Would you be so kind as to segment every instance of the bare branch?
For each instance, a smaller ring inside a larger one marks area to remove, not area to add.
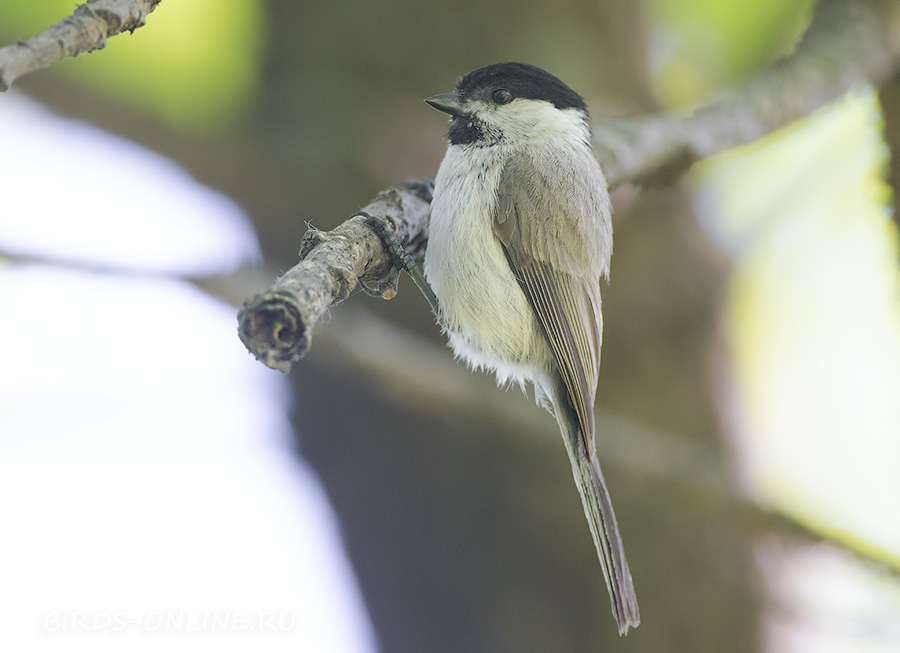
[[[883,136],[890,153],[889,165],[886,175],[887,182],[892,190],[894,211],[893,212],[893,219],[896,226],[900,227],[900,74],[898,74],[879,88],[879,100],[882,108],[883,124]]]
[[[881,83],[896,70],[900,61],[900,4],[895,0],[821,0],[806,32],[793,54],[688,116],[667,114],[626,120],[609,120],[594,126],[595,151],[610,184],[669,181],[684,172],[692,163],[727,149],[752,142],[803,117],[844,94],[855,85],[866,82]]]
[[[900,3],[896,0],[821,0],[805,34],[792,55],[688,116],[662,115],[634,119],[605,121],[594,126],[595,152],[611,185],[667,181],[676,178],[694,162],[732,147],[749,143],[807,115],[860,83],[885,81],[900,65]],[[247,347],[266,365],[285,371],[309,349],[309,332],[330,304],[342,301],[356,285],[358,274],[366,274],[370,285],[389,284],[385,279],[391,268],[379,239],[358,220],[352,220],[325,235],[314,231],[313,238],[322,240],[322,253],[316,248],[265,293],[248,301],[240,313],[240,334]],[[382,202],[383,209],[375,208],[382,196],[364,210],[392,221],[402,214],[398,229],[403,244],[415,243],[419,254],[427,237],[431,181],[415,182],[429,192],[420,195],[414,211]],[[333,264],[336,238],[340,244],[337,264]]]
[[[365,218],[356,216],[331,231],[323,232],[311,227],[305,236],[300,251],[301,261],[276,281],[266,292],[247,301],[238,315],[240,338],[251,352],[268,367],[288,373],[291,363],[302,357],[309,349],[312,329],[330,306],[343,302],[359,284],[388,299],[396,294],[397,270],[391,275],[393,264],[380,239],[365,223]],[[387,219],[394,228],[397,239],[416,258],[422,258],[426,239],[432,184],[428,181],[408,183],[380,193],[362,212]]]
[[[127,31],[131,32],[144,25],[146,18],[162,0],[88,0],[85,4],[79,5],[72,16],[67,17],[38,36],[20,41],[16,44],[0,48],[0,91],[6,91],[17,78],[59,62],[66,58],[104,48],[108,37]]]

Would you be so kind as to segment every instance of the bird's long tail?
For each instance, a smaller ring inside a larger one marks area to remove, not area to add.
[[[619,633],[623,634],[640,623],[640,616],[635,592],[609,493],[595,452],[588,452],[585,439],[581,434],[577,419],[570,413],[557,416],[590,529],[602,567],[611,602],[613,614],[617,622]]]

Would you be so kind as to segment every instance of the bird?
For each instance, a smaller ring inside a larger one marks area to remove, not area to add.
[[[608,279],[612,246],[611,205],[605,178],[592,150],[590,114],[583,98],[557,77],[534,65],[506,61],[480,68],[459,78],[454,91],[427,98],[426,103],[449,116],[448,147],[435,179],[423,274],[437,299],[436,316],[456,356],[473,368],[495,373],[499,385],[532,384],[537,401],[553,414],[558,424],[602,568],[619,634],[640,624],[638,604],[617,521],[596,451],[594,411],[602,340],[601,279]]]

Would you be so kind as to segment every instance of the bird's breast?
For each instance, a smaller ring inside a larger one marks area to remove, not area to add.
[[[448,333],[453,350],[473,367],[496,370],[500,379],[527,380],[533,377],[534,368],[543,364],[549,353],[529,304],[510,268],[501,245],[493,231],[493,214],[502,166],[497,157],[481,148],[467,149],[451,145],[437,175],[431,213],[428,245],[424,263],[425,274],[439,301],[441,323]]]

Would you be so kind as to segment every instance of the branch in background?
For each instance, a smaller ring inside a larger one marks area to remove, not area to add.
[[[896,70],[900,61],[900,3],[895,0],[820,0],[808,28],[793,54],[687,116],[665,115],[606,121],[594,126],[595,152],[611,186],[626,182],[665,182],[674,179],[695,162],[730,148],[747,144],[810,114],[827,103],[840,97],[855,85],[866,82],[881,83]]]
[[[890,151],[889,167],[887,173],[887,182],[892,190],[894,211],[893,218],[895,224],[900,230],[900,73],[879,88],[879,100],[882,108],[883,124],[883,137]]]
[[[675,178],[697,160],[755,140],[807,115],[862,82],[882,82],[900,66],[900,3],[896,0],[820,0],[807,31],[792,55],[688,116],[663,115],[603,122],[594,126],[595,151],[610,184],[658,182]],[[267,292],[246,302],[239,316],[241,338],[258,359],[271,367],[285,371],[309,349],[310,331],[329,305],[342,301],[356,285],[355,271],[365,271],[374,286],[385,281],[373,278],[376,269],[387,275],[391,268],[381,244],[371,231],[352,220],[326,235],[313,231],[315,238],[323,238],[323,252],[313,249],[302,262],[277,281]],[[406,215],[398,226],[401,243],[415,242],[419,251],[427,238],[428,205],[420,203],[413,214]],[[359,243],[342,241],[339,267],[328,268],[333,253],[332,235],[360,239]],[[378,199],[363,210],[393,221],[397,211],[388,206],[383,210],[373,208]],[[353,235],[347,234],[350,223],[355,223]],[[307,262],[313,260],[318,264],[313,270]],[[304,288],[301,296],[293,288]]]
[[[85,4],[79,5],[72,16],[67,17],[38,36],[20,41],[16,44],[0,48],[0,91],[6,91],[17,78],[59,62],[66,58],[104,48],[108,37],[127,31],[131,32],[144,25],[146,18],[162,0],[88,0]]]
[[[333,322],[321,337],[328,342],[325,364],[348,363],[378,381],[378,388],[392,403],[401,404],[410,410],[432,410],[438,406],[449,414],[461,412],[488,422],[499,419],[518,437],[544,441],[555,422],[548,412],[528,410],[531,399],[519,392],[496,392],[496,379],[484,374],[475,374],[449,357],[446,348],[379,318],[366,310],[355,307],[347,307],[348,314]],[[667,431],[649,427],[607,410],[594,408],[598,432],[603,434],[602,453],[605,461],[650,482],[666,484],[680,492],[694,493],[704,501],[729,504],[736,522],[755,535],[780,534],[806,544],[826,542],[850,552],[858,559],[874,563],[900,579],[900,567],[887,556],[879,556],[851,545],[843,538],[827,529],[816,530],[786,514],[779,513],[760,505],[735,483],[734,474],[714,447]]]

